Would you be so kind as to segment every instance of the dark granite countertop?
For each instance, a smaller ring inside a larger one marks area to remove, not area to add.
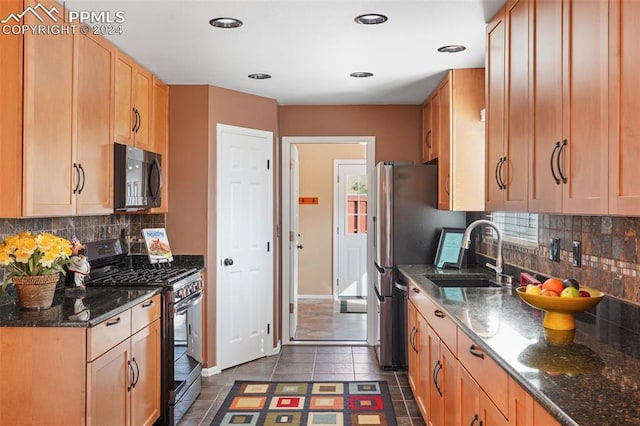
[[[445,310],[461,330],[470,337],[540,403],[564,425],[640,425],[640,307],[607,297],[593,310],[575,315],[576,327],[573,343],[563,346],[551,346],[547,340],[560,336],[547,334],[542,326],[543,312],[526,305],[512,288],[439,288],[426,277],[451,276],[472,273],[483,273],[482,269],[470,269],[438,271],[431,265],[402,265],[397,268],[405,276],[423,289],[438,305]]]
[[[92,327],[109,318],[130,308],[160,292],[161,288],[134,288],[93,287],[87,286],[83,297],[77,297],[78,293],[74,293],[75,297],[67,296],[63,287],[57,289],[55,294],[53,303],[51,308],[38,311],[23,311],[17,305],[17,299],[14,287],[9,287],[6,293],[0,295],[0,327]]]

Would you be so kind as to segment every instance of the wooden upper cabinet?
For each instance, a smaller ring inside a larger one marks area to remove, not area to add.
[[[608,214],[608,102],[609,26],[608,21],[609,7],[606,1],[565,0],[563,4],[564,26],[563,38],[565,42],[563,51],[564,63],[564,112],[563,116],[564,128],[563,140],[568,141],[561,153],[562,171],[568,180],[563,185],[563,212],[574,214]]]
[[[169,168],[168,149],[168,111],[169,89],[161,80],[154,76],[153,81],[152,100],[153,98],[152,111],[152,119],[151,139],[153,146],[152,151],[161,154],[162,177],[161,206],[150,211],[153,213],[166,213],[168,210],[168,172]]]
[[[24,35],[24,98],[23,111],[24,115],[23,130],[23,215],[28,216],[74,215],[76,198],[73,193],[77,177],[73,172],[73,160],[76,155],[75,148],[72,142],[73,127],[73,36],[69,34],[34,35],[28,32]],[[37,25],[40,23],[33,14],[28,14],[24,17],[26,25]],[[52,2],[40,2],[46,7],[59,6]],[[36,2],[25,2],[25,5],[31,5]]]
[[[18,217],[22,215],[22,123],[23,111],[22,107],[23,85],[23,36],[14,34],[3,34],[0,38],[0,52],[2,52],[2,60],[0,67],[0,128],[0,217]],[[7,16],[22,10],[22,0],[6,0],[0,2],[0,16]]]
[[[152,93],[152,74],[140,67],[136,62],[121,51],[117,51],[115,69],[115,91],[114,134],[115,142],[128,145],[136,146],[142,149],[153,151],[151,137],[151,115]]]
[[[562,208],[562,183],[558,169],[559,153],[562,142],[563,114],[562,35],[562,1],[548,1],[530,0],[532,19],[532,63],[532,99],[531,106],[532,138],[530,154],[531,170],[529,196],[529,203],[532,211],[560,212]]]
[[[451,112],[452,96],[451,91],[452,87],[451,76],[450,72],[438,89],[439,104],[438,121],[439,119],[438,150],[438,209],[446,210],[450,209],[452,188],[451,181]]]
[[[75,170],[79,175],[77,192],[77,214],[107,214],[112,212],[112,154],[113,148],[111,128],[115,48],[102,37],[75,35],[76,59],[74,63],[76,77],[74,91],[76,119],[74,141],[77,147],[77,157]]]
[[[609,213],[619,215],[640,215],[640,168],[638,164],[640,157],[639,141],[640,137],[640,123],[637,116],[640,109],[640,81],[637,77],[640,66],[640,55],[637,49],[638,40],[640,40],[640,3],[633,0],[612,1],[610,3],[610,77],[609,88],[610,98],[609,171]]]
[[[487,26],[486,82],[485,80],[486,91],[485,142],[486,146],[485,177],[485,205],[487,210],[503,210],[503,195],[499,172],[502,164],[504,136],[505,71],[505,12],[503,8]]]
[[[434,146],[433,142],[432,121],[432,103],[430,98],[424,102],[422,109],[422,162],[426,163],[438,157],[438,153],[437,146]]]
[[[503,159],[500,170],[504,196],[504,210],[519,211],[527,211],[527,206],[529,131],[529,0],[518,0],[507,3],[505,18],[506,25],[505,88],[505,121]]]

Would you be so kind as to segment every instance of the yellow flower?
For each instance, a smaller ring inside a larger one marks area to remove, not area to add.
[[[47,268],[50,268],[54,262],[58,258],[59,252],[53,251],[46,251],[48,252],[44,252],[44,256],[39,260],[39,264]]]
[[[3,245],[1,246],[0,247],[0,265],[2,265],[6,266],[15,261],[15,259],[9,255],[10,253],[6,250],[4,245]]]

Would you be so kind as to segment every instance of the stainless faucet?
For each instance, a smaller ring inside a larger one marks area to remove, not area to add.
[[[502,249],[502,233],[498,226],[493,222],[484,219],[480,219],[473,222],[467,227],[463,235],[461,246],[464,250],[469,249],[471,232],[477,227],[481,225],[487,225],[493,228],[496,232],[498,240],[497,244],[498,244],[495,266],[489,263],[485,265],[496,272],[496,281],[501,282],[503,266]]]

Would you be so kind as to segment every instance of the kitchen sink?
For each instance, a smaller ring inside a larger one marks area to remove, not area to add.
[[[476,288],[487,287],[500,287],[502,286],[495,281],[485,277],[479,277],[475,276],[463,277],[457,276],[459,277],[426,277],[432,282],[439,287],[472,287]]]

